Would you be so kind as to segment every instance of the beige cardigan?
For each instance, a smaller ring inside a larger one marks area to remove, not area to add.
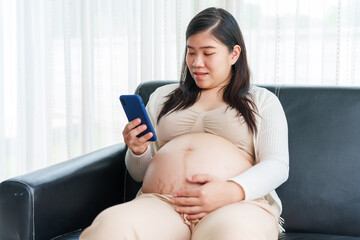
[[[230,179],[243,187],[246,197],[244,201],[257,199],[264,196],[269,203],[280,216],[282,209],[281,201],[275,191],[275,189],[287,180],[289,171],[288,134],[287,121],[281,103],[275,95],[266,89],[252,85],[250,90],[253,100],[257,107],[260,117],[256,115],[258,133],[253,138],[255,150],[255,160],[256,164],[251,168],[236,177]],[[127,168],[132,177],[137,181],[142,181],[145,175],[146,170],[152,158],[159,148],[157,141],[151,143],[146,152],[141,155],[136,156],[128,149],[125,160]],[[157,117],[168,94],[180,85],[177,84],[171,84],[160,87],[151,95],[146,108],[156,133],[156,127]]]

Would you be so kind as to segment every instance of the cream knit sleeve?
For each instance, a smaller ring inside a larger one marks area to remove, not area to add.
[[[276,96],[270,92],[264,89],[256,101],[260,116],[257,121],[258,133],[254,140],[255,148],[256,164],[251,168],[236,177],[228,180],[238,183],[244,189],[245,195],[245,200],[251,200],[265,196],[274,190],[288,179],[289,169],[288,136],[288,129],[285,114],[280,102]]]
[[[154,143],[151,143],[143,154],[139,155],[135,155],[130,149],[128,149],[125,157],[125,164],[132,178],[136,181],[140,182],[144,179],[146,171],[153,157],[155,151],[154,150]],[[156,118],[157,114],[155,108],[156,110],[156,91],[152,94],[151,94],[147,105],[146,108],[148,114],[151,122],[156,133]]]

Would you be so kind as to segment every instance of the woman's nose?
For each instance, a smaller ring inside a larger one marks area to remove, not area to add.
[[[194,58],[193,67],[203,67],[204,63],[201,57],[199,56],[197,56]]]

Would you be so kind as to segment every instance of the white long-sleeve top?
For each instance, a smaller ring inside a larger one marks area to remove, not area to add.
[[[276,96],[267,89],[252,85],[249,91],[257,108],[259,116],[256,115],[257,133],[253,135],[253,141],[255,157],[255,165],[249,169],[237,176],[227,180],[233,181],[241,186],[245,193],[245,201],[252,200],[265,196],[265,198],[280,216],[282,209],[281,201],[274,190],[288,179],[289,167],[288,138],[288,130],[286,118],[280,102]],[[159,148],[159,143],[156,141],[150,144],[146,152],[141,155],[134,155],[129,148],[125,158],[125,162],[130,175],[137,181],[142,181],[152,158]],[[146,108],[156,133],[156,124],[158,115],[162,108],[163,104],[166,100],[166,96],[178,86],[178,84],[171,84],[160,87],[151,95]]]

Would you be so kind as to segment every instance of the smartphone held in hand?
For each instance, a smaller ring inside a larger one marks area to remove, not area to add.
[[[120,97],[120,101],[122,105],[129,122],[137,118],[141,118],[141,124],[145,124],[147,126],[146,130],[139,134],[137,137],[140,137],[148,133],[148,132],[152,132],[153,136],[147,141],[154,141],[158,138],[157,137],[154,130],[148,115],[145,108],[144,104],[140,96],[135,94],[133,95],[121,95]]]

